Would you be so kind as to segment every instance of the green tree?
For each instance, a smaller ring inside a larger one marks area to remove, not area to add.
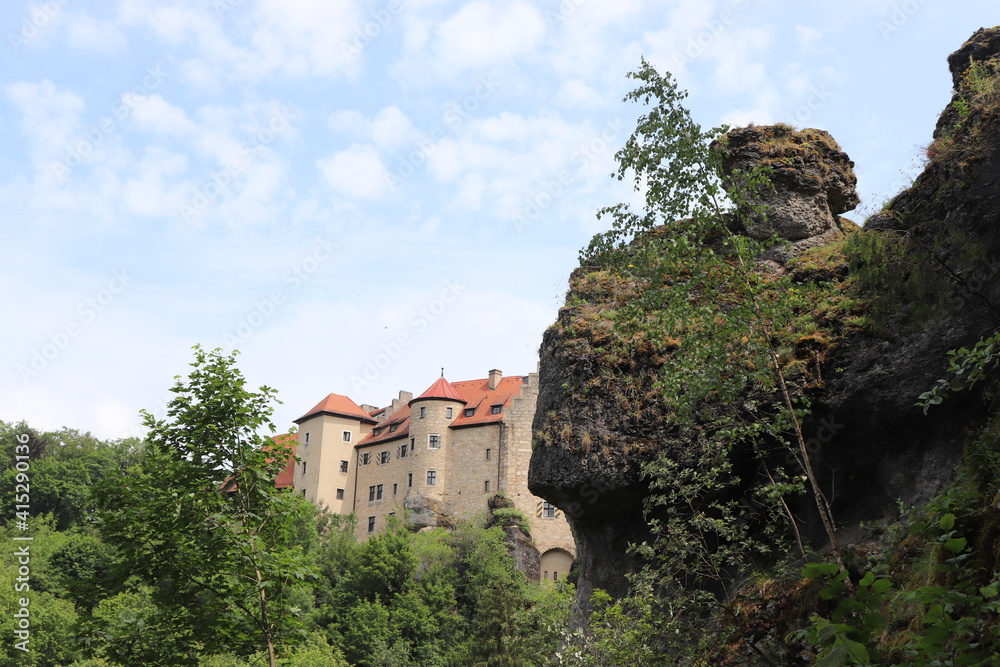
[[[55,519],[58,531],[85,525],[94,512],[95,504],[90,491],[109,473],[133,460],[140,445],[136,439],[101,441],[90,434],[67,428],[52,432],[40,433],[23,423],[13,425],[0,422],[0,452],[4,452],[0,465],[0,494],[8,497],[13,496],[18,472],[15,468],[15,446],[26,440],[30,456],[31,501],[32,515],[51,514]],[[12,518],[15,508],[13,502],[4,509],[4,518]]]
[[[704,627],[698,619],[720,598],[726,599],[735,573],[751,568],[754,558],[783,552],[791,536],[804,548],[787,498],[805,491],[804,476],[841,568],[845,567],[829,504],[813,470],[802,423],[808,412],[808,397],[788,379],[801,370],[790,364],[798,337],[816,332],[816,323],[801,316],[827,287],[794,285],[788,276],[760,270],[756,257],[781,239],[756,240],[742,231],[768,215],[759,197],[770,187],[767,168],[725,172],[726,127],[703,130],[682,104],[686,96],[669,74],[661,74],[645,61],[632,76],[639,84],[625,99],[647,105],[633,133],[617,155],[619,180],[630,179],[644,198],[640,211],[623,203],[602,209],[598,217],[610,220],[610,230],[597,236],[581,254],[581,263],[588,271],[613,273],[635,287],[636,297],[612,313],[621,355],[629,359],[633,339],[651,340],[661,361],[658,384],[674,432],[660,445],[661,455],[647,467],[653,492],[648,500],[650,524],[656,539],[638,549],[651,565],[654,589],[672,590],[684,598],[673,609],[690,608],[692,630]],[[788,454],[794,456],[804,475],[787,470],[780,464]],[[744,507],[748,496],[758,501],[757,520]],[[784,530],[774,530],[779,513],[787,519]]]
[[[151,585],[155,601],[170,612],[170,623],[194,638],[209,640],[219,649],[266,650],[270,666],[276,665],[278,645],[297,628],[296,610],[287,602],[290,587],[309,584],[314,577],[299,546],[291,538],[301,500],[273,484],[292,452],[259,432],[276,430],[270,420],[276,391],[265,386],[250,392],[233,356],[196,347],[193,369],[186,382],[177,377],[165,420],[144,412],[148,446],[141,466],[131,468],[102,485],[100,493],[102,535],[118,547],[133,573]]]

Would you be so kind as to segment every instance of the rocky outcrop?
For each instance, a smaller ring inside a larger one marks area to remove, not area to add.
[[[444,511],[443,503],[438,500],[426,497],[416,493],[408,493],[404,501],[404,505],[408,522],[417,529],[431,528],[451,525],[450,519]]]
[[[925,416],[915,402],[944,372],[947,351],[1000,329],[1000,231],[1000,150],[1000,76],[984,85],[981,68],[969,77],[969,57],[992,68],[1000,59],[1000,29],[981,30],[949,59],[957,90],[935,131],[935,142],[943,145],[911,187],[899,195],[865,227],[893,242],[899,265],[883,279],[903,284],[925,275],[926,283],[910,284],[916,294],[927,285],[940,306],[927,310],[902,298],[881,330],[846,327],[816,355],[816,382],[808,389],[813,411],[804,425],[822,485],[828,490],[834,514],[848,538],[860,522],[891,521],[899,501],[910,505],[930,499],[948,481],[960,457],[968,425],[975,425],[987,412],[981,396],[974,392],[957,395]],[[612,272],[580,268],[572,275],[566,305],[544,337],[540,352],[540,384],[529,489],[564,510],[577,540],[581,600],[596,586],[618,595],[627,590],[626,574],[639,566],[627,545],[649,539],[642,505],[649,492],[641,467],[679,437],[664,411],[656,384],[658,371],[673,341],[637,339],[622,342],[607,314],[628,303],[647,286]],[[745,226],[748,234],[764,239],[774,232],[793,242],[816,246],[848,231],[852,225],[836,216],[857,204],[851,161],[825,132],[778,127],[735,130],[728,136],[728,174],[762,162],[772,167],[776,191],[767,201],[772,213]],[[790,266],[797,280],[842,281],[849,276],[847,258],[816,270]],[[807,540],[819,548],[827,539],[813,507],[803,500],[795,508]],[[886,283],[856,294],[860,304],[898,296],[898,285]],[[853,259],[852,271],[864,271],[864,260]]]
[[[853,209],[859,202],[852,162],[832,137],[826,131],[815,129],[795,130],[788,125],[779,124],[771,126],[753,126],[731,130],[715,146],[723,151],[723,169],[731,190],[740,174],[748,173],[753,167],[762,166],[770,169],[770,187],[752,192],[753,204],[766,207],[766,215],[749,214],[746,232],[762,241],[774,234],[791,242],[821,235],[835,227],[835,217]]]

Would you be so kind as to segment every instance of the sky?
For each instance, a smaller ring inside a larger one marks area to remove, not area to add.
[[[638,200],[629,183],[614,179],[615,157],[644,109],[622,100],[643,57],[690,92],[687,105],[702,126],[784,123],[828,130],[854,161],[862,204],[847,216],[860,223],[917,175],[937,117],[952,95],[946,58],[977,29],[998,23],[995,0],[847,0],[808,2],[751,0],[50,0],[0,6],[0,281],[5,319],[0,331],[0,419],[44,430],[72,427],[105,439],[143,435],[141,408],[162,416],[175,377],[189,373],[193,346],[240,350],[239,365],[251,385],[279,390],[274,419],[280,433],[332,391],[372,405],[385,405],[402,390],[421,393],[443,373],[452,381],[484,378],[493,367],[513,376],[535,372],[543,332],[555,319],[581,248],[607,226],[594,215],[599,207]]]

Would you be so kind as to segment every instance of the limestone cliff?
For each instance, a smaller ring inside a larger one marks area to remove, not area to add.
[[[944,372],[946,350],[969,344],[1000,329],[1000,227],[997,218],[1000,206],[1000,29],[981,30],[949,58],[956,93],[937,125],[924,172],[865,226],[869,252],[844,253],[843,236],[855,226],[839,216],[857,203],[851,162],[826,132],[810,129],[796,132],[785,126],[740,129],[728,135],[728,171],[766,162],[773,169],[774,194],[765,199],[771,213],[744,226],[747,234],[763,238],[775,231],[793,243],[769,255],[774,271],[791,271],[797,281],[823,281],[855,299],[867,324],[830,322],[831,339],[804,342],[792,352],[811,367],[801,389],[812,400],[812,413],[804,424],[816,465],[843,533],[850,539],[860,522],[891,521],[898,501],[913,503],[928,499],[946,483],[960,458],[966,433],[986,415],[985,403],[975,391],[954,398],[924,417],[916,399]],[[577,540],[581,599],[597,586],[618,596],[628,588],[624,575],[640,566],[628,552],[628,544],[648,538],[642,503],[649,491],[641,469],[676,432],[663,410],[656,375],[673,341],[636,339],[624,342],[630,353],[612,352],[619,333],[608,315],[648,286],[615,273],[581,268],[572,274],[566,303],[541,345],[540,384],[529,489],[564,510]],[[806,538],[817,547],[826,539],[814,510],[804,500],[794,507]]]

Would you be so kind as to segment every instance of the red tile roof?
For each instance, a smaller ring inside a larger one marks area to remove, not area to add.
[[[501,379],[495,390],[489,390],[489,379],[464,381],[454,383],[453,387],[466,400],[466,410],[475,408],[475,412],[469,417],[465,417],[465,411],[451,424],[451,428],[457,428],[499,422],[503,420],[503,410],[511,405],[512,400],[519,395],[526,380],[526,376],[509,376]],[[501,406],[501,414],[492,414],[492,406]]]
[[[295,457],[298,437],[294,434],[280,434],[270,437],[273,442],[287,446],[290,445],[290,449],[285,467],[278,475],[275,480],[275,487],[279,489],[290,488],[294,488],[293,482],[296,462]],[[233,490],[235,486],[235,481],[232,476],[223,483],[222,492],[229,492]],[[272,449],[270,445],[265,444],[263,449],[268,450]],[[268,458],[269,463],[275,459]]]
[[[465,403],[465,400],[446,379],[442,376],[424,392],[418,397],[410,401],[410,405],[419,400],[434,399],[440,399],[456,401]]]
[[[389,419],[381,423],[366,437],[359,442],[355,447],[359,448],[407,437],[409,433],[409,422],[410,410],[409,406],[403,406]]]
[[[511,405],[512,400],[519,395],[526,380],[526,376],[512,376],[501,379],[495,390],[489,390],[489,379],[474,380],[451,383],[442,378],[437,381],[423,394],[415,400],[445,398],[444,393],[450,392],[449,400],[454,400],[465,404],[465,408],[461,409],[448,428],[461,428],[502,422],[504,416],[503,410]],[[386,421],[379,424],[376,428],[378,435],[373,432],[357,444],[356,448],[362,448],[402,438],[408,437],[411,411],[410,406],[405,406]],[[500,414],[493,414],[492,409],[495,405],[501,408]],[[471,416],[465,417],[466,410],[475,410]],[[396,430],[392,431],[392,425],[396,425]]]
[[[293,482],[296,463],[295,456],[297,445],[297,435],[293,434],[282,434],[271,437],[275,442],[291,447],[290,455],[284,469],[278,475],[275,482],[276,488],[294,488]]]
[[[314,416],[321,414],[327,414],[361,420],[364,423],[376,424],[377,423],[369,414],[364,411],[352,400],[346,396],[331,393],[303,416],[293,421],[298,424]]]

